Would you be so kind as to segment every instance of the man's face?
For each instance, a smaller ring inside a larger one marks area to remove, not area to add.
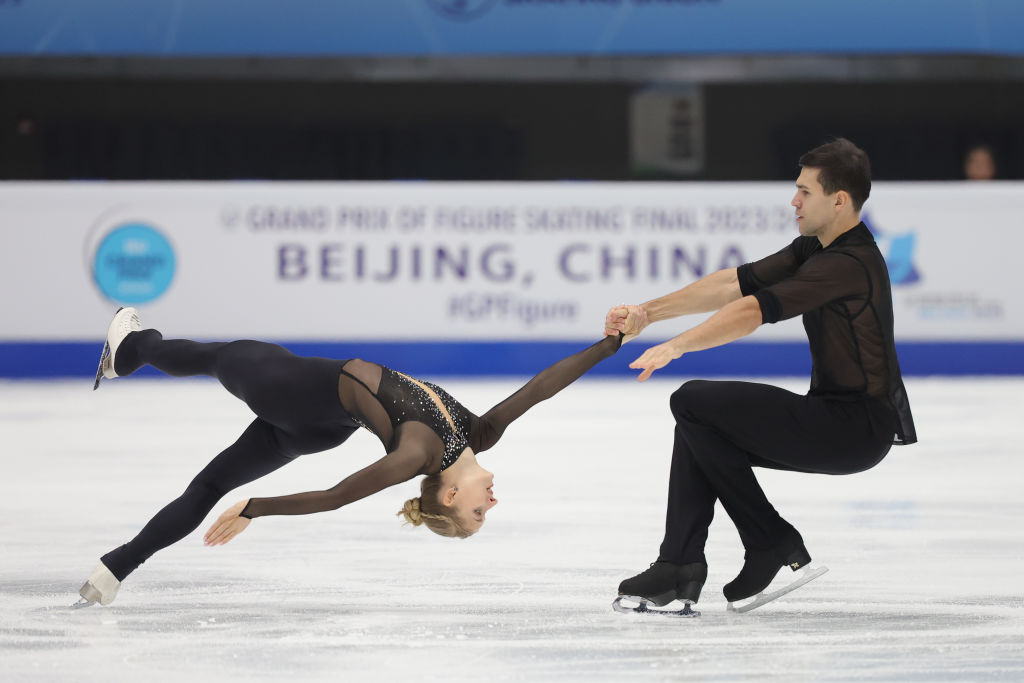
[[[827,195],[818,181],[819,170],[804,166],[796,182],[797,190],[791,203],[796,210],[797,221],[800,234],[804,236],[819,236],[835,217],[835,194]]]

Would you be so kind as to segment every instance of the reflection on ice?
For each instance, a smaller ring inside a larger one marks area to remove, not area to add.
[[[617,584],[655,559],[662,529],[671,433],[667,402],[673,383],[588,380],[530,411],[481,462],[495,473],[504,496],[484,532],[467,541],[451,541],[402,526],[393,514],[416,487],[411,483],[332,513],[302,518],[259,518],[241,538],[222,548],[204,548],[199,531],[152,559],[124,583],[115,604],[69,610],[98,556],[129,537],[249,422],[246,408],[208,381],[129,380],[112,383],[93,395],[86,383],[0,383],[0,428],[4,474],[0,481],[0,651],[6,680],[175,681],[192,679],[291,680],[528,680],[731,679],[1018,680],[1024,677],[1024,605],[1019,578],[1024,568],[1021,436],[1018,412],[1024,380],[926,380],[908,382],[922,443],[893,451],[878,468],[849,478],[758,472],[775,505],[799,527],[814,557],[832,571],[794,592],[748,614],[728,614],[721,588],[741,567],[742,549],[723,511],[714,522],[708,549],[710,573],[694,620],[619,614],[610,608]],[[336,451],[307,457],[228,496],[226,501],[327,487],[381,455],[374,438],[358,436]],[[516,383],[444,382],[470,408],[487,407]]]

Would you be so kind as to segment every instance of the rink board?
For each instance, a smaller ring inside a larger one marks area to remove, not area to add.
[[[5,248],[0,251],[0,377],[90,376],[109,316],[120,305],[138,306],[145,322],[173,337],[213,340],[252,338],[283,342],[300,353],[340,357],[364,357],[420,373],[473,376],[527,374],[599,338],[605,313],[611,305],[641,302],[684,286],[720,268],[734,267],[782,249],[796,236],[790,183],[6,183],[0,186],[0,218]],[[1019,182],[967,183],[876,183],[863,215],[889,265],[899,353],[907,374],[1020,374],[1024,341],[1024,301],[1013,294],[1024,233],[1018,229],[1024,198]],[[743,374],[780,375],[807,373],[806,338],[799,318],[759,328],[749,341],[688,357],[667,371],[679,375]],[[637,352],[702,320],[696,317],[653,325],[635,345]],[[631,349],[602,365],[598,372],[625,373]]]
[[[344,343],[283,341],[283,345],[299,355],[335,358],[364,358],[420,376],[480,377],[528,376],[581,349],[587,342],[372,342]],[[898,352],[904,376],[1024,375],[1024,344],[999,342],[927,343],[900,343]],[[756,375],[778,377],[809,375],[811,366],[806,343],[767,343],[742,342],[694,354],[683,363],[673,363],[658,371],[661,376],[691,377]],[[15,379],[81,377],[91,382],[102,344],[95,342],[0,343],[0,376]],[[592,375],[636,375],[628,366],[647,345],[633,344],[588,372]],[[145,376],[163,376],[147,366],[138,372]]]

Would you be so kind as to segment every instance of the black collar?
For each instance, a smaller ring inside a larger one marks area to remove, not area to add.
[[[874,241],[874,237],[863,222],[860,223],[841,234],[825,248],[830,248],[834,246],[862,244],[870,243]]]

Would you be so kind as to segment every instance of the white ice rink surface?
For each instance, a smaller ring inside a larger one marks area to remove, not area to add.
[[[884,680],[889,681],[1024,680],[1024,379],[912,379],[907,383],[922,443],[893,450],[875,470],[845,478],[757,470],[764,487],[780,512],[800,529],[813,556],[832,571],[803,588],[748,615],[728,614],[721,590],[742,565],[738,536],[719,507],[707,550],[710,568],[697,620],[615,614],[610,608],[618,583],[655,560],[662,533],[672,426],[666,402],[677,381],[585,380],[529,412],[481,462],[495,473],[497,505],[480,535],[462,542],[404,526],[392,514],[419,489],[411,482],[334,512],[305,517],[256,519],[244,534],[225,547],[204,548],[201,533],[225,505],[244,498],[327,488],[383,454],[378,441],[363,432],[335,451],[303,457],[274,474],[230,494],[195,534],[155,556],[125,582],[115,604],[73,611],[68,608],[99,555],[127,540],[249,422],[248,409],[210,381],[121,379],[90,392],[91,382],[0,382],[0,681],[362,681]],[[471,409],[483,411],[518,386],[505,382],[440,382]],[[775,382],[801,392],[805,381]]]

